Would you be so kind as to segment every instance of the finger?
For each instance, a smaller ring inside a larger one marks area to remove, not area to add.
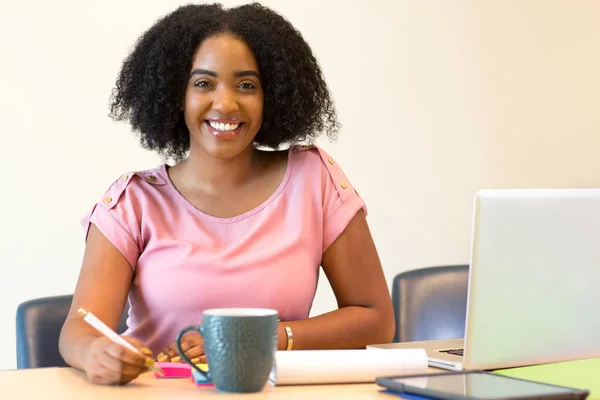
[[[174,356],[178,355],[177,348],[176,350],[176,346],[174,343],[170,345],[165,349],[166,354],[170,357],[174,357]]]
[[[167,355],[168,353],[171,362],[180,362],[182,361],[180,356],[177,350],[175,343],[172,343],[169,347],[168,351]]]
[[[106,354],[98,358],[98,363],[104,368],[114,374],[113,376],[116,380],[120,380],[123,375],[135,377],[147,369],[146,365],[133,365],[126,362],[120,359],[115,358],[109,354]]]
[[[123,384],[127,383],[133,380],[143,373],[146,373],[150,371],[146,369],[138,373],[130,374],[123,374],[121,377],[120,383]]]
[[[139,349],[145,347],[144,343],[142,342],[138,339],[134,337],[130,336],[126,336],[122,335],[121,337],[126,341],[131,344],[135,347]]]
[[[138,348],[142,353],[151,358],[155,357],[154,356],[153,353],[149,348],[145,347]]]
[[[190,338],[186,340],[185,337],[180,343],[181,349],[185,352],[186,352],[191,348],[197,346],[197,344],[194,340]],[[176,346],[174,343],[173,347],[176,348]]]
[[[196,357],[190,359],[191,363],[194,364],[205,364],[207,363],[205,354],[200,356]]]
[[[137,376],[126,376],[122,377],[122,378],[119,382],[120,385],[124,385],[132,381],[140,375],[135,375]]]
[[[153,358],[153,352],[147,347],[139,340],[133,337],[127,336],[123,336],[124,339],[131,344],[141,352],[145,355],[151,358]]]
[[[121,336],[124,340],[131,344],[134,347],[141,353],[142,353],[141,357],[144,359],[149,358],[153,359],[153,352],[147,347],[139,340],[136,338],[129,336]],[[124,347],[127,350],[133,353],[133,354],[137,354],[134,352],[129,349]]]
[[[154,358],[154,355],[150,349],[143,343],[139,340],[131,336],[120,336],[132,345],[147,357]]]
[[[144,367],[147,357],[134,352],[120,345],[113,343],[105,348],[105,353],[114,359],[119,360],[125,363],[133,366]]]
[[[113,372],[108,370],[103,366],[101,364],[97,364],[93,370],[85,372],[89,380],[89,381],[95,384],[105,385],[114,384],[115,382],[114,378],[112,378]]]
[[[167,355],[169,358],[169,360],[168,361],[177,363],[180,362],[181,362],[181,358],[179,354],[171,349],[170,349],[167,354]]]
[[[190,340],[183,341],[181,346],[184,353],[188,358],[192,358],[200,356],[204,353],[204,346],[202,341],[199,342],[192,339],[188,339]],[[172,343],[169,347],[160,352],[157,356],[157,360],[160,362],[183,362],[178,352],[176,347],[176,343]]]
[[[108,385],[113,385],[120,384],[124,379],[122,374],[104,365],[102,360],[97,359],[97,361],[93,371],[87,374],[90,381],[95,384]]]
[[[169,361],[170,358],[169,357],[166,353],[166,349],[165,351],[161,351],[161,352],[157,354],[157,361],[160,362],[165,362]]]
[[[189,349],[190,350],[185,351],[185,355],[189,358],[201,357],[202,356],[205,354],[203,346],[198,346],[194,347]]]
[[[181,338],[180,345],[183,351],[185,352],[189,349],[196,346],[201,345],[203,345],[203,341],[202,336],[195,332],[193,332],[185,335]]]

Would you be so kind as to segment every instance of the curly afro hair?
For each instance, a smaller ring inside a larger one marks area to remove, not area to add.
[[[255,139],[255,145],[276,149],[285,144],[312,142],[324,132],[333,140],[337,135],[339,127],[334,104],[317,61],[310,48],[301,35],[285,18],[264,6],[255,3],[228,9],[219,4],[185,5],[160,19],[142,35],[124,62],[111,97],[110,117],[118,121],[129,121],[134,131],[138,133],[143,147],[178,161],[184,159],[190,145],[190,136],[181,109],[195,50],[204,39],[221,33],[231,33],[246,41],[256,57],[264,91],[263,123]]]

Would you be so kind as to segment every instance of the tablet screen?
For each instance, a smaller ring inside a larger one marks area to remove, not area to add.
[[[409,386],[443,393],[463,395],[485,399],[488,398],[503,398],[554,395],[562,393],[566,394],[576,392],[572,389],[556,387],[536,382],[518,380],[498,375],[485,373],[467,373],[463,374],[441,375],[432,375],[414,378],[394,378],[393,381]]]

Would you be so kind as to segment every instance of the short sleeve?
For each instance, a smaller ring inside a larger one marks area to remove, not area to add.
[[[338,238],[361,208],[366,216],[367,212],[365,203],[335,160],[321,148],[315,146],[319,153],[321,160],[321,173],[323,192],[323,225],[324,229],[323,236],[323,253]]]
[[[140,194],[136,187],[140,185],[135,180],[148,180],[147,176],[132,173],[123,175],[113,183],[98,203],[94,205],[88,214],[82,219],[81,223],[87,240],[90,224],[94,224],[103,234],[127,260],[134,271],[142,248],[140,221],[140,202],[138,198]],[[159,178],[150,174],[152,182]]]

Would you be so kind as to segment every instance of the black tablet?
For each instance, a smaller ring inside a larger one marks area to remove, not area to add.
[[[375,380],[377,384],[395,392],[418,395],[436,399],[450,400],[479,399],[483,400],[500,399],[584,399],[589,395],[589,391],[575,389],[542,383],[498,375],[481,371],[459,371],[453,372],[436,374],[380,377]]]

